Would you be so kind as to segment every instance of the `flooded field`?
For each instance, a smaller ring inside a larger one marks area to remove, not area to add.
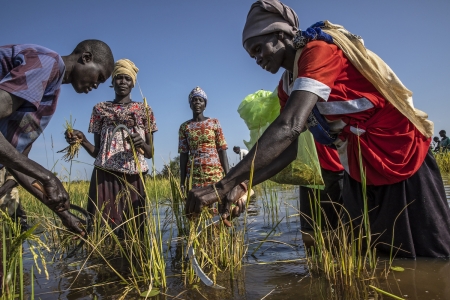
[[[341,295],[336,295],[324,280],[310,275],[305,259],[305,251],[304,240],[308,241],[309,237],[301,232],[298,210],[298,187],[290,190],[273,190],[272,194],[278,201],[261,193],[250,203],[248,226],[248,238],[249,246],[242,270],[235,272],[232,280],[229,272],[221,273],[216,282],[225,287],[225,290],[212,289],[201,283],[185,286],[181,270],[182,246],[174,237],[170,243],[168,238],[177,236],[172,227],[165,226],[164,236],[168,239],[164,247],[164,253],[167,269],[167,289],[153,299],[315,299],[346,299]],[[107,269],[101,260],[92,259],[86,263],[82,255],[68,259],[48,257],[49,280],[42,274],[34,273],[34,279],[30,278],[32,259],[30,251],[24,249],[25,291],[28,295],[31,291],[31,283],[33,279],[35,299],[120,299],[123,287],[118,277]],[[378,287],[404,299],[450,299],[450,264],[449,260],[433,259],[420,259],[414,260],[396,259],[393,265],[405,268],[403,272],[390,272],[388,276],[380,276],[376,280]],[[123,269],[123,275],[127,273],[127,263],[118,259],[110,261],[116,269]],[[376,293],[368,287],[366,299],[392,299]],[[131,293],[124,299],[138,299],[140,295]],[[448,178],[445,178],[446,190],[449,199],[450,189]],[[388,258],[380,257],[380,273],[384,267],[383,260]]]

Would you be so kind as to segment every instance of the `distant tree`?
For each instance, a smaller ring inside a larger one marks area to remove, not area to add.
[[[174,177],[179,177],[180,175],[179,156],[177,156],[175,157],[169,161],[169,163],[165,165],[159,173],[158,176],[164,177],[168,177],[169,175],[169,168]]]

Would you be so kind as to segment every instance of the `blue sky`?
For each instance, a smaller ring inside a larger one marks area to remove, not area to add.
[[[242,140],[248,139],[248,130],[236,111],[243,97],[260,89],[274,90],[282,73],[274,75],[262,70],[247,54],[241,44],[241,33],[248,10],[253,1],[241,0],[215,1],[180,0],[174,1],[115,1],[56,1],[52,0],[34,1],[7,1],[2,4],[2,33],[0,37],[0,44],[33,43],[47,47],[63,55],[69,54],[80,40],[95,38],[102,40],[109,44],[113,51],[115,59],[130,58],[140,69],[138,79],[145,95],[154,111],[159,129],[155,136],[155,162],[157,169],[161,169],[164,161],[177,155],[177,137],[179,125],[191,117],[187,97],[191,89],[198,85],[207,92],[209,100],[205,115],[220,119],[229,147],[228,154],[231,165],[239,160],[231,149],[233,145],[243,145]],[[447,37],[450,27],[450,0],[419,1],[393,0],[365,1],[334,1],[330,0],[300,1],[287,0],[283,1],[296,11],[303,29],[320,20],[327,20],[342,25],[352,32],[363,37],[367,48],[375,52],[388,63],[407,87],[413,91],[414,102],[416,107],[427,112],[431,120],[435,122],[435,135],[441,128],[450,131],[447,88],[450,84],[450,43]],[[75,93],[70,85],[63,85],[56,113],[42,137],[37,140],[30,154],[32,159],[49,168],[56,164],[54,168],[61,175],[67,175],[68,165],[58,160],[63,156],[55,152],[67,146],[63,137],[63,123],[71,116],[76,119],[75,128],[84,131],[93,143],[93,136],[87,132],[90,115],[95,103],[113,99],[114,94],[108,82],[87,95]],[[83,151],[77,159],[83,163],[73,163],[72,177],[89,178],[94,160]],[[131,96],[135,101],[142,101],[139,92],[136,88]]]

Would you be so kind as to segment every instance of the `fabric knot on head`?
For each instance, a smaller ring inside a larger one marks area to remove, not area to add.
[[[206,103],[208,101],[207,96],[205,92],[198,86],[191,91],[188,98],[189,102],[190,103],[194,97],[200,97],[205,100]]]
[[[112,75],[112,81],[118,75],[126,75],[130,76],[133,82],[133,85],[135,85],[137,76],[137,74],[139,70],[131,60],[127,59],[119,59],[115,64],[114,69]]]
[[[330,44],[333,44],[333,38],[322,30],[322,29],[325,25],[324,21],[320,21],[303,31],[299,30],[293,39],[294,48],[299,49],[305,46],[308,42],[316,40],[324,41]]]
[[[320,40],[329,43],[333,43],[333,38],[321,30],[325,26],[325,22],[321,21],[314,24],[304,31],[300,30],[299,25],[298,17],[294,10],[278,0],[259,0],[251,6],[243,31],[242,38],[243,45],[247,39],[257,36],[264,35],[275,32],[283,32],[291,37],[295,48],[299,49],[303,47],[309,42],[315,40]]]

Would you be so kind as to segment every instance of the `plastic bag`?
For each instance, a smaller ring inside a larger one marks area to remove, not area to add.
[[[292,163],[276,175],[269,180],[282,184],[313,186],[318,186],[323,185],[317,153],[312,134],[308,130],[300,134],[297,157]],[[256,92],[245,97],[238,108],[238,112],[250,131],[250,140],[243,143],[250,149],[254,146],[261,135],[276,118],[280,113],[280,107],[277,90],[273,92],[262,90]]]

